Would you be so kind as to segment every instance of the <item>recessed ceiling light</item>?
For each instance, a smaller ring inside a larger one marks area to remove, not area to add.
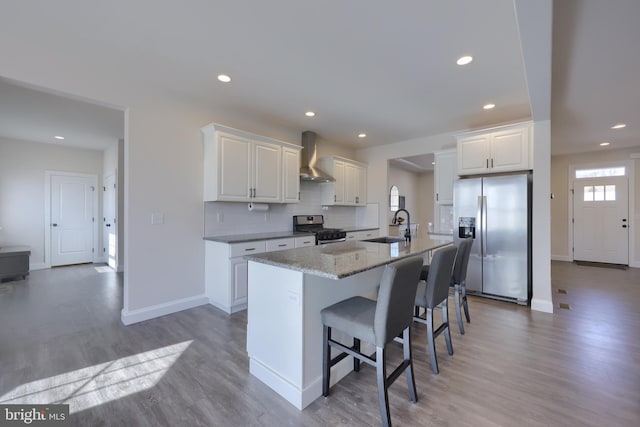
[[[220,82],[227,83],[231,81],[231,77],[229,75],[223,74],[221,74],[217,76],[217,78]]]
[[[437,163],[434,161],[430,164],[434,165]]]
[[[615,125],[610,128],[612,129],[620,129],[626,127],[626,124],[624,123],[619,123],[615,124]]]
[[[358,138],[366,138],[367,134],[365,133],[359,133],[358,136]]]
[[[62,136],[54,136],[54,138],[59,140],[63,140],[66,139]]]
[[[459,65],[466,65],[472,62],[473,58],[470,56],[462,56],[455,62]]]
[[[312,111],[307,111],[306,113],[305,111],[305,115],[308,117],[314,117],[316,113]]]
[[[599,144],[601,146],[606,146],[610,145],[610,142],[606,142],[606,141]]]
[[[483,109],[487,110],[495,108],[495,104],[491,103],[489,103],[485,105],[484,104]]]

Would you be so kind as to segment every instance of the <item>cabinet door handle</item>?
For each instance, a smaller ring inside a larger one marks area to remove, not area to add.
[[[245,251],[252,251],[256,250],[256,248],[246,248]]]
[[[494,160],[492,157],[491,162],[491,168],[495,167],[494,166]]]
[[[436,201],[439,201],[439,193],[436,193]]]
[[[278,247],[285,247],[288,245],[286,244],[279,244]]]
[[[337,195],[334,194],[334,202],[338,201],[337,200]]]
[[[488,170],[489,166],[489,160],[487,157],[486,162],[486,167]]]

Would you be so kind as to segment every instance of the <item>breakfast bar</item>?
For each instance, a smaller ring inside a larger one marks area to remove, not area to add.
[[[247,350],[250,361],[250,372],[301,411],[322,394],[322,328],[320,312],[324,307],[359,294],[375,300],[377,288],[385,265],[413,255],[420,255],[427,259],[432,250],[451,244],[447,239],[421,238],[408,242],[385,242],[382,237],[378,242],[357,241],[322,245],[247,256],[248,264],[248,305]],[[332,384],[351,372],[352,364],[348,357],[332,368]],[[348,340],[347,335],[341,338],[336,333],[336,338]]]

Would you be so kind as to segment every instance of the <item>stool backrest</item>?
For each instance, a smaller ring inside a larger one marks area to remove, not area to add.
[[[430,266],[425,288],[426,294],[426,300],[429,304],[429,308],[433,309],[444,300],[448,298],[449,286],[451,282],[454,263],[458,249],[453,246],[447,246],[436,251],[433,256]]]
[[[473,244],[473,239],[471,238],[461,239],[458,245],[458,250],[453,270],[452,281],[453,284],[461,284],[466,278],[468,264],[470,256],[471,248]]]
[[[376,346],[383,346],[390,342],[412,323],[412,316],[417,288],[423,263],[422,257],[414,256],[387,265],[384,270],[379,289],[374,322],[374,330],[376,342]]]

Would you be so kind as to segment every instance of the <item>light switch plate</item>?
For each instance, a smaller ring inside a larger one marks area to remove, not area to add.
[[[151,224],[155,225],[164,223],[164,214],[162,213],[153,213],[151,216]]]

